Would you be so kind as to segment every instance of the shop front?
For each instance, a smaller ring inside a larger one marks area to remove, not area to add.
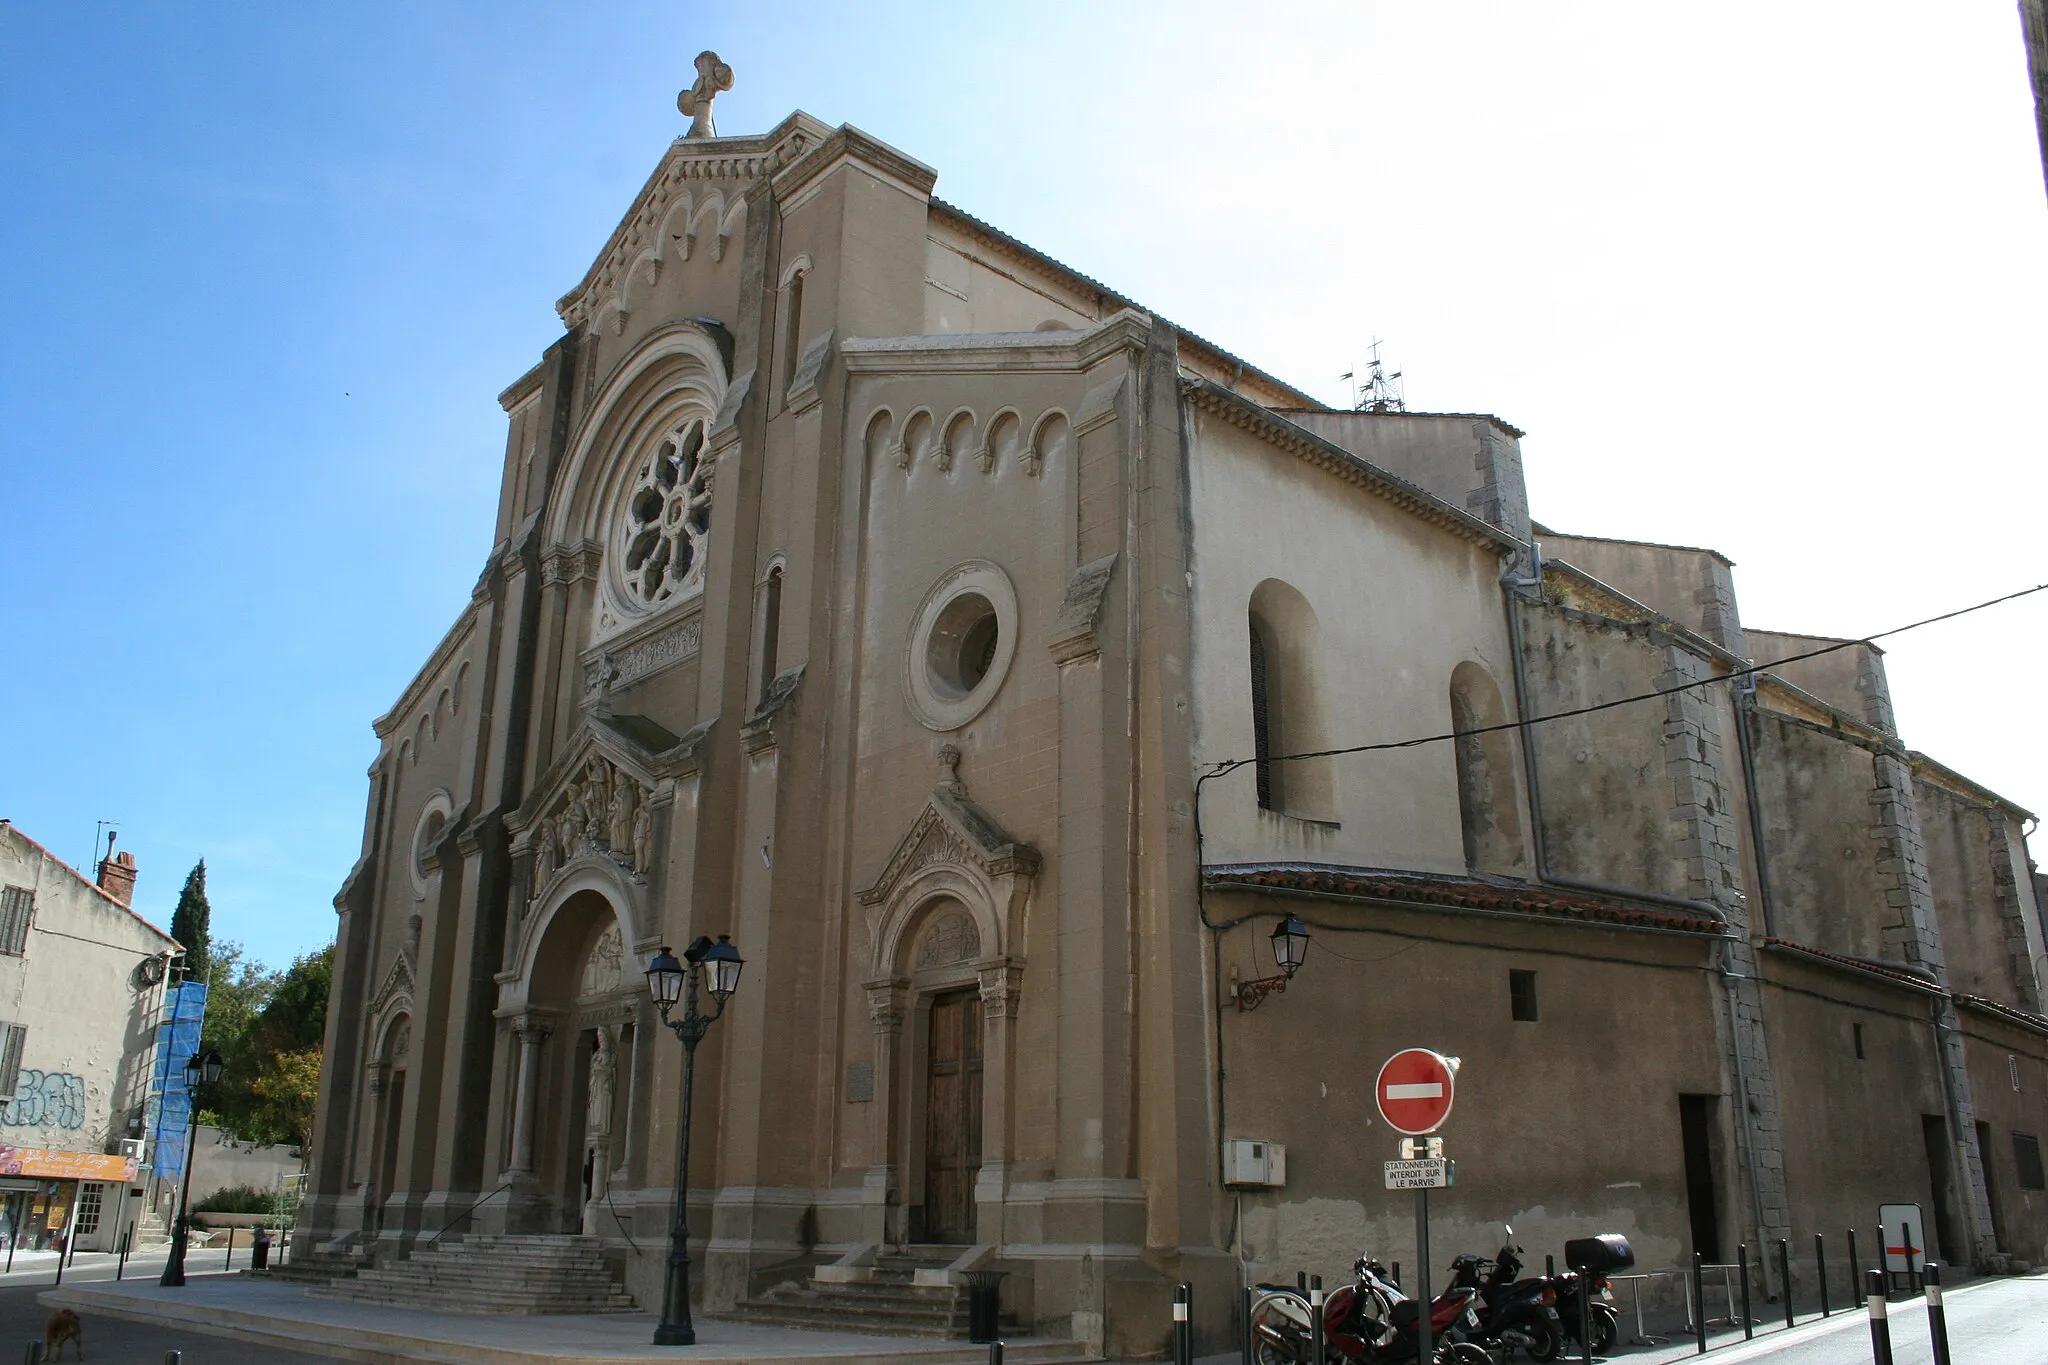
[[[75,1240],[77,1250],[106,1251],[118,1249],[122,1227],[134,1217],[128,1194],[137,1172],[136,1162],[130,1157],[0,1146],[0,1245],[5,1247],[9,1261],[16,1251],[63,1250]]]

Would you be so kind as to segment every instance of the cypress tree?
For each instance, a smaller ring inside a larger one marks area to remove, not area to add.
[[[170,934],[185,948],[185,972],[187,980],[206,981],[211,963],[210,942],[210,907],[206,892],[206,867],[203,858],[187,876],[171,921]]]

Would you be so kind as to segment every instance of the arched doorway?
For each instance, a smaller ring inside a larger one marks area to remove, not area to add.
[[[523,978],[514,984],[508,1021],[515,1046],[506,1076],[508,1109],[506,1182],[520,1192],[514,1230],[555,1233],[594,1233],[610,1230],[604,1222],[613,1187],[631,1161],[629,1113],[636,1065],[640,980],[620,915],[600,889],[575,889],[533,925],[534,940],[522,946]],[[619,1228],[631,1220],[629,1209],[616,1214]]]
[[[411,1029],[410,1012],[400,1011],[386,1024],[376,1054],[377,1060],[371,1086],[377,1100],[372,1168],[368,1204],[375,1230],[381,1231],[383,1204],[397,1186],[400,1132],[405,1099]]]

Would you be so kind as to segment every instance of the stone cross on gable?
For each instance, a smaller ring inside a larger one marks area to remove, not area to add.
[[[731,67],[721,61],[715,52],[707,50],[696,56],[695,65],[698,75],[694,84],[679,94],[677,103],[679,111],[693,119],[685,135],[689,138],[709,138],[717,136],[712,114],[713,103],[718,93],[733,88],[734,79]]]

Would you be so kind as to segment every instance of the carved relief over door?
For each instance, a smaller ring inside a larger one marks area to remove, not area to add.
[[[982,1004],[977,989],[934,997],[930,1013],[925,1119],[924,1241],[959,1243],[973,1242],[976,1229],[975,1185],[981,1162],[983,1054]]]

